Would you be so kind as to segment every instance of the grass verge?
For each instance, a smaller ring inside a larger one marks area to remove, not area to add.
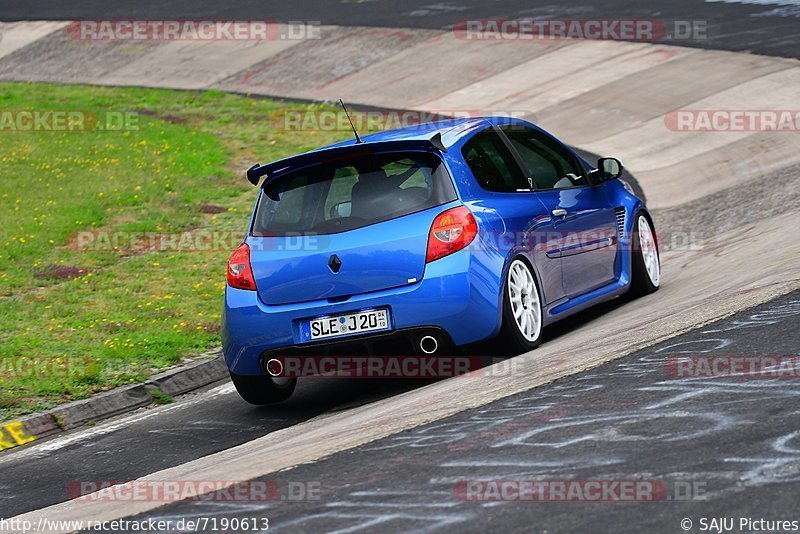
[[[231,250],[219,243],[234,243],[243,236],[255,194],[242,172],[255,161],[267,162],[349,137],[348,132],[284,128],[286,112],[327,110],[324,106],[296,104],[209,91],[201,92],[0,82],[0,110],[81,112],[99,118],[101,126],[111,115],[130,117],[105,129],[91,128],[75,131],[0,131],[0,421],[135,382],[217,345],[226,260]],[[144,240],[137,242],[136,235],[175,235],[188,240],[185,247]],[[199,236],[215,232],[222,240],[201,250]]]

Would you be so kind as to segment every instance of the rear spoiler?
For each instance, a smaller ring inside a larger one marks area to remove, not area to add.
[[[265,183],[281,175],[286,171],[304,167],[331,159],[337,159],[356,154],[366,154],[390,150],[417,149],[435,149],[443,153],[448,152],[443,143],[441,133],[437,131],[434,135],[427,137],[409,138],[369,143],[359,143],[343,146],[335,146],[301,154],[264,165],[257,163],[249,169],[246,174],[248,180],[253,186],[258,186],[262,177],[266,176]]]

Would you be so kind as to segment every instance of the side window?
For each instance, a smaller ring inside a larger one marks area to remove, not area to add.
[[[512,154],[498,134],[493,129],[487,129],[477,134],[467,142],[462,150],[462,155],[479,184],[486,190],[498,192],[513,192],[519,189],[529,190],[528,181],[517,164]]]
[[[559,143],[541,132],[528,128],[521,128],[515,126],[502,129],[517,151],[531,174],[537,189],[556,189],[581,186],[587,185],[584,170],[575,156]]]

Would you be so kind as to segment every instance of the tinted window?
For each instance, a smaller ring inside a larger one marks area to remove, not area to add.
[[[497,133],[490,128],[477,134],[465,144],[462,153],[465,160],[479,184],[486,190],[501,192],[512,192],[520,189],[529,190],[529,184],[506,145]]]
[[[363,155],[321,164],[279,178],[266,184],[256,212],[253,235],[268,236],[335,233],[350,230],[430,208],[457,199],[449,174],[439,158],[430,153],[386,153],[374,155]]]
[[[516,126],[502,129],[527,167],[529,171],[537,189],[552,189],[587,185],[583,169],[576,157],[562,145],[545,134],[529,128],[522,128]]]

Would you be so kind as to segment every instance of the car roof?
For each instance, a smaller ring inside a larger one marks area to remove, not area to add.
[[[480,122],[480,120],[472,119],[447,119],[440,121],[430,122],[414,125],[362,135],[361,138],[364,143],[372,143],[416,140],[424,138],[428,139],[437,134],[441,135],[444,143],[445,136],[450,137],[449,133],[461,126],[474,122]],[[332,148],[348,146],[356,144],[356,139],[353,137],[321,148],[321,150]]]
[[[269,180],[293,169],[319,162],[321,158],[327,157],[340,153],[353,152],[362,148],[372,147],[381,150],[418,148],[422,146],[429,148],[447,149],[456,146],[474,133],[492,125],[513,124],[530,124],[525,121],[514,117],[495,116],[497,117],[481,117],[448,119],[408,126],[403,128],[378,132],[362,136],[362,143],[357,143],[355,137],[350,139],[286,158],[264,165],[257,164],[247,171],[248,180],[254,185],[258,184],[261,177],[267,175]]]
[[[492,124],[502,124],[526,122],[518,118],[497,116],[487,117],[480,116],[477,117],[446,119],[423,123],[390,130],[381,131],[361,136],[363,143],[370,143],[400,141],[411,141],[423,139],[428,139],[437,134],[441,135],[443,146],[448,147],[456,144],[463,138],[470,135],[477,130],[483,129]],[[346,140],[323,147],[320,150],[357,144],[355,138]]]

